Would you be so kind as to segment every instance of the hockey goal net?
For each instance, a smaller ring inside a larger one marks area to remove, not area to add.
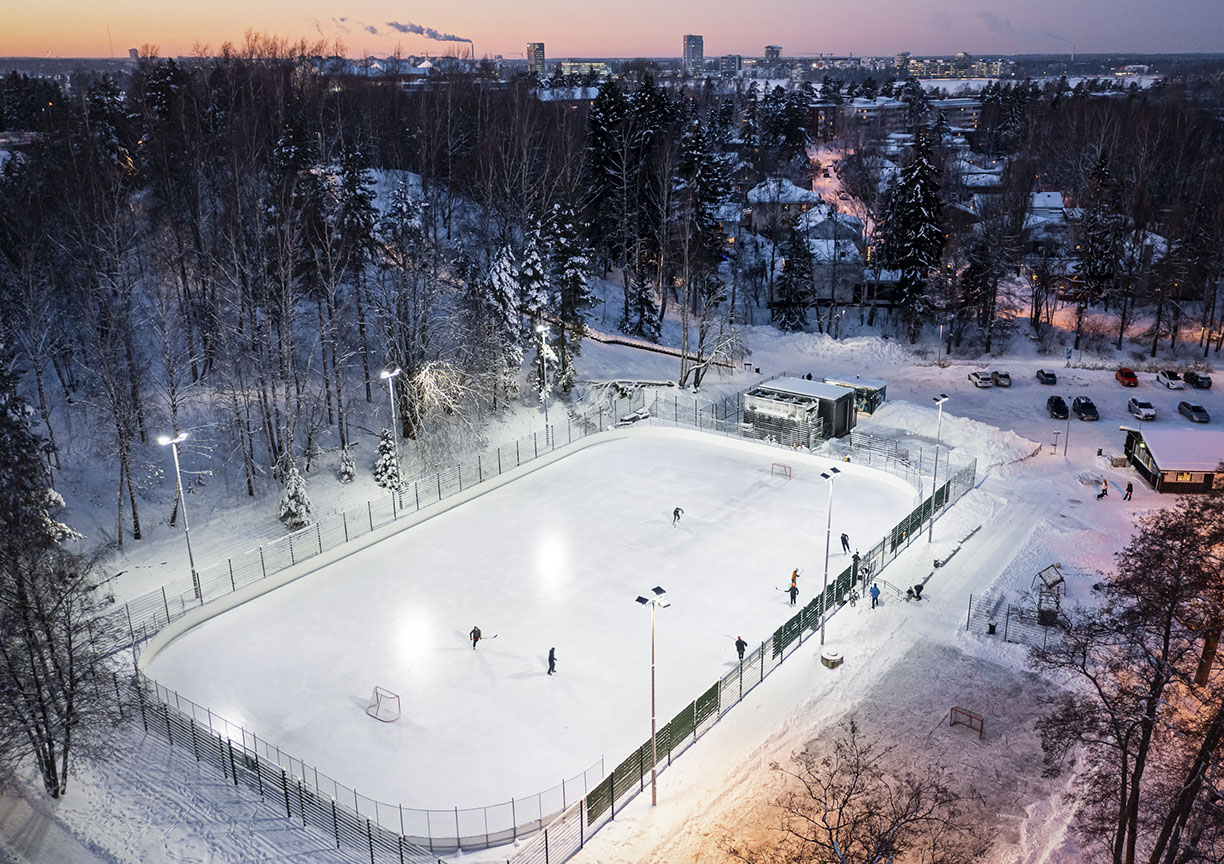
[[[792,470],[790,465],[776,462],[771,464],[771,476],[781,476],[787,479],[792,479]]]
[[[367,714],[376,719],[383,722],[394,722],[400,718],[400,699],[399,695],[376,685],[373,691],[367,709]]]
[[[952,706],[950,712],[950,725],[965,725],[971,729],[979,732],[979,739],[983,738],[984,730],[984,721],[982,716],[966,709],[956,706]]]

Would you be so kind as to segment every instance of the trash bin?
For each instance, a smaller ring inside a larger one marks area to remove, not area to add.
[[[987,631],[988,635],[996,635],[997,631],[997,626],[995,622],[989,622],[987,626]]]

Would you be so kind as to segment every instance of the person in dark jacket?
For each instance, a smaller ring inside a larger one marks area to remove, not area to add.
[[[556,662],[555,647],[550,647],[548,655],[548,675],[553,675],[556,671]]]
[[[796,605],[798,590],[797,585],[792,584],[789,590],[790,601],[790,605]]]
[[[840,539],[844,554],[850,552],[850,542],[847,533],[841,533]]]
[[[474,626],[468,635],[471,640],[473,649],[474,651],[478,642],[481,638],[481,632],[478,626]]]
[[[680,507],[676,507],[673,512],[673,527],[679,522],[682,515],[684,511]]]
[[[1126,486],[1124,494],[1122,499],[1128,501],[1132,499],[1133,489],[1133,482],[1128,482]]]
[[[740,637],[737,637],[735,644],[737,651],[739,660],[742,662],[744,658],[745,651],[748,643]]]

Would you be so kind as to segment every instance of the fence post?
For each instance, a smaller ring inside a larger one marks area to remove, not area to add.
[[[129,630],[131,638],[131,643],[134,649],[136,643],[136,639],[133,625],[130,613],[130,604],[125,602],[125,611],[129,625]]]
[[[459,482],[460,492],[463,492],[462,463],[457,463],[458,478]]]
[[[318,550],[320,555],[322,554],[323,550],[321,538],[321,523],[316,522],[316,531],[318,546]]]
[[[502,472],[502,465],[501,460],[500,445],[497,449],[498,476],[500,476]]]
[[[391,501],[392,505],[393,521],[397,520],[398,514],[396,503],[396,495],[395,490],[391,490]]]
[[[367,825],[367,837],[370,856],[371,864],[375,864],[374,850],[372,836],[371,824],[369,818],[366,819]]]
[[[585,797],[579,801],[580,830],[579,834],[580,838],[580,850],[584,848],[584,818],[586,806],[586,802]]]
[[[338,823],[336,802],[333,798],[331,802],[331,807],[333,819],[333,829],[335,838],[336,846],[338,850],[341,848],[338,830]]]
[[[615,789],[615,769],[614,767],[610,773],[610,801],[611,819],[615,819],[615,800],[616,796]]]
[[[533,432],[533,438],[534,458],[538,458],[538,433]]]
[[[420,508],[419,489],[419,481],[414,481],[414,497],[416,510],[419,512]]]
[[[145,732],[148,733],[148,726],[143,697],[143,689],[137,681],[136,689],[138,700],[138,704],[141,715],[142,725]]]
[[[973,595],[971,593],[969,596],[969,604],[967,613],[967,617],[966,630],[968,631],[970,628],[970,622],[971,618],[972,606]]]
[[[261,564],[261,568],[262,578],[266,578],[267,574],[266,569],[266,565],[263,550],[263,546],[259,545],[259,551]]]
[[[512,814],[512,836],[514,840],[517,840],[517,821],[515,800],[512,796],[511,802]]]
[[[296,564],[296,560],[293,545],[293,539],[294,535],[290,534],[288,537],[288,543],[291,556],[291,564],[294,565]]]
[[[170,623],[170,617],[168,607],[168,603],[164,584],[161,588],[163,599],[164,608],[167,620],[167,624]]]
[[[282,785],[287,814],[287,818],[292,818],[290,800],[287,785],[287,778],[285,770],[282,768],[281,772],[282,776]]]
[[[342,511],[342,519],[345,541],[347,544],[349,541],[349,535],[347,525],[347,517],[346,512]]]
[[[1011,605],[1007,603],[1007,609],[1005,619],[1004,641],[1007,642],[1008,640],[1008,630],[1010,621],[1011,613]]]
[[[548,829],[544,828],[544,833],[545,864],[550,864],[549,853],[549,846]]]
[[[456,805],[454,811],[455,816],[456,838],[456,846],[461,849],[460,831],[459,827],[458,810]]]
[[[372,502],[367,501],[367,511],[369,527],[369,531],[373,532],[374,528],[372,518]]]
[[[483,482],[482,456],[478,451],[478,482]]]

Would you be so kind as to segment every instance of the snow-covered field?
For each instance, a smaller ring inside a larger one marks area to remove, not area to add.
[[[476,807],[529,796],[581,773],[604,756],[617,761],[649,732],[650,616],[633,600],[657,584],[666,587],[672,604],[658,620],[658,714],[669,718],[734,664],[736,635],[758,644],[788,617],[788,574],[799,567],[802,603],[820,589],[829,498],[820,474],[828,459],[678,430],[638,429],[621,438],[595,444],[193,628],[158,652],[146,652],[141,665],[153,679],[370,797],[415,808]],[[916,505],[916,490],[901,479],[870,468],[842,464],[834,502],[832,574],[849,563],[836,540],[843,531],[866,549]],[[400,694],[403,719],[397,724],[378,723],[363,710],[375,684]],[[774,460],[792,465],[793,481],[770,475]],[[548,648],[557,648],[558,675],[546,676]],[[466,635],[475,623],[486,637],[473,651]],[[675,505],[685,511],[678,525],[671,525]]]

